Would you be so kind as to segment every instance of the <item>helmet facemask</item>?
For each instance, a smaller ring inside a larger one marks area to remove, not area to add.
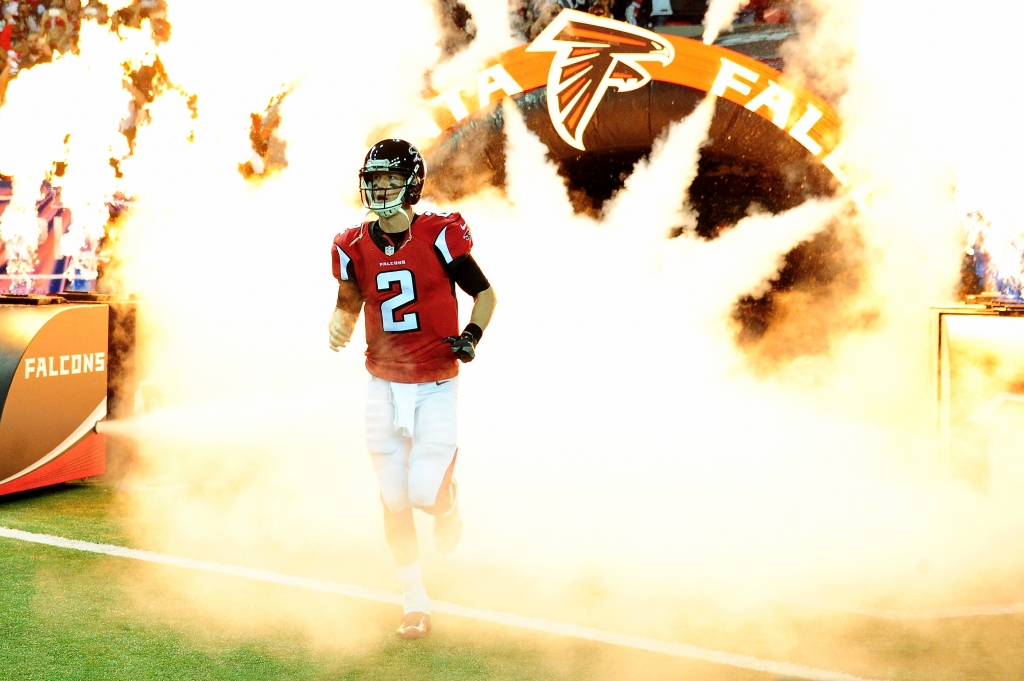
[[[410,174],[406,175],[395,170],[374,170],[365,167],[360,174],[360,193],[364,207],[383,218],[391,217],[400,211],[405,203],[412,203],[406,199],[412,192],[410,191],[418,185],[418,178]],[[400,184],[384,181],[382,186],[381,178],[388,175],[398,175],[404,177],[404,181]],[[376,179],[378,186],[373,186]]]

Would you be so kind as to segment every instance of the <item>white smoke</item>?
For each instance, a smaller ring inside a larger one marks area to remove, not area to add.
[[[917,413],[927,402],[926,305],[947,298],[957,274],[956,222],[947,202],[951,172],[931,164],[941,139],[903,135],[914,120],[910,103],[886,106],[902,74],[892,70],[852,78],[846,110],[851,178],[876,182],[869,218],[851,218],[843,201],[813,201],[778,216],[751,215],[713,242],[666,236],[672,228],[693,224],[685,199],[714,104],[711,98],[671,130],[598,220],[573,214],[562,179],[513,106],[505,106],[507,197],[494,190],[443,208],[461,210],[473,228],[476,256],[501,301],[474,363],[461,373],[459,480],[467,529],[459,553],[443,563],[427,549],[424,560],[433,595],[460,602],[501,601],[526,610],[522,596],[540,582],[553,592],[590,571],[613,579],[609,591],[661,602],[678,594],[665,585],[807,595],[843,583],[861,597],[902,597],[923,557],[933,564],[935,593],[999,551],[1010,561],[1009,525],[982,501],[921,483],[898,466],[927,469],[932,442]],[[339,356],[327,350],[326,324],[336,286],[328,272],[330,238],[362,216],[354,200],[355,174],[368,143],[398,130],[420,112],[423,72],[438,56],[431,2],[394,2],[352,7],[323,2],[307,8],[318,19],[294,33],[282,30],[278,50],[259,44],[274,7],[178,0],[172,6],[173,39],[160,52],[171,78],[199,97],[196,121],[177,91],[158,98],[123,179],[137,197],[122,253],[124,286],[146,297],[142,327],[151,377],[165,389],[165,407],[134,423],[110,426],[142,438],[140,478],[189,484],[181,494],[132,497],[136,539],[155,549],[189,551],[394,589],[362,428],[363,370],[358,338]],[[871,264],[861,302],[877,312],[876,325],[842,337],[833,353],[805,371],[813,380],[795,386],[783,375],[763,382],[748,374],[731,313],[737,296],[762,291],[786,252],[838,219],[861,229]],[[289,166],[257,186],[243,181],[235,168],[249,156],[248,115],[294,84],[281,109]],[[439,85],[498,48],[479,39],[461,64],[434,71]],[[495,35],[506,9],[473,3],[474,19],[483,35]],[[38,178],[50,164],[44,134],[42,158],[17,158],[22,176]],[[382,49],[380,16],[393,39]]]
[[[638,163],[627,180],[623,189],[603,207],[604,219],[608,224],[628,224],[632,233],[649,233],[652,237],[664,239],[667,235],[664,222],[671,227],[691,230],[695,228],[697,217],[689,203],[688,189],[697,175],[701,149],[707,138],[717,101],[716,97],[708,95],[684,121],[669,128],[655,144],[649,160]],[[681,198],[679,193],[680,186],[684,190]]]
[[[702,23],[704,27],[703,42],[708,45],[713,44],[722,30],[730,26],[739,10],[747,5],[750,0],[710,0]]]

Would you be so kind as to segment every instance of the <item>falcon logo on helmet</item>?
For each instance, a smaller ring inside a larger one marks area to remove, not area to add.
[[[547,99],[550,118],[560,137],[575,149],[584,150],[583,134],[609,87],[621,93],[636,90],[650,82],[651,76],[639,62],[656,61],[667,66],[674,58],[674,48],[667,40],[653,32],[624,23],[572,10],[563,10],[526,50],[530,52],[555,52],[548,72]]]
[[[360,182],[360,193],[364,207],[382,217],[389,217],[397,213],[405,204],[414,205],[420,200],[425,173],[425,162],[417,148],[404,140],[396,139],[381,140],[372,146],[366,156],[359,174]],[[385,174],[396,174],[403,177],[403,183],[395,187],[374,185],[376,179]],[[391,198],[387,196],[397,191]]]

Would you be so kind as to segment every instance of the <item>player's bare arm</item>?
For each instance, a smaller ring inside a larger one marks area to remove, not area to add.
[[[493,285],[477,295],[474,300],[474,305],[471,314],[470,323],[475,324],[482,330],[486,329],[493,314],[496,304],[496,296]]]
[[[340,281],[339,286],[337,305],[330,318],[329,327],[330,346],[331,350],[337,352],[341,347],[346,347],[350,339],[363,304],[363,300],[357,285],[349,281]]]
[[[332,314],[329,323],[330,349],[336,352],[341,348],[346,347],[351,338],[357,320],[359,315],[347,312],[343,310],[336,308]]]

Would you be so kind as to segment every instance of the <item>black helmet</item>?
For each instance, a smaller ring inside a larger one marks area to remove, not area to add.
[[[414,205],[420,200],[425,174],[425,162],[417,148],[404,140],[396,139],[387,139],[376,143],[369,149],[360,172],[360,191],[364,207],[376,213],[381,217],[388,217],[397,213],[403,204]],[[405,182],[396,198],[391,201],[374,201],[372,177],[381,173],[395,173],[405,176]]]

